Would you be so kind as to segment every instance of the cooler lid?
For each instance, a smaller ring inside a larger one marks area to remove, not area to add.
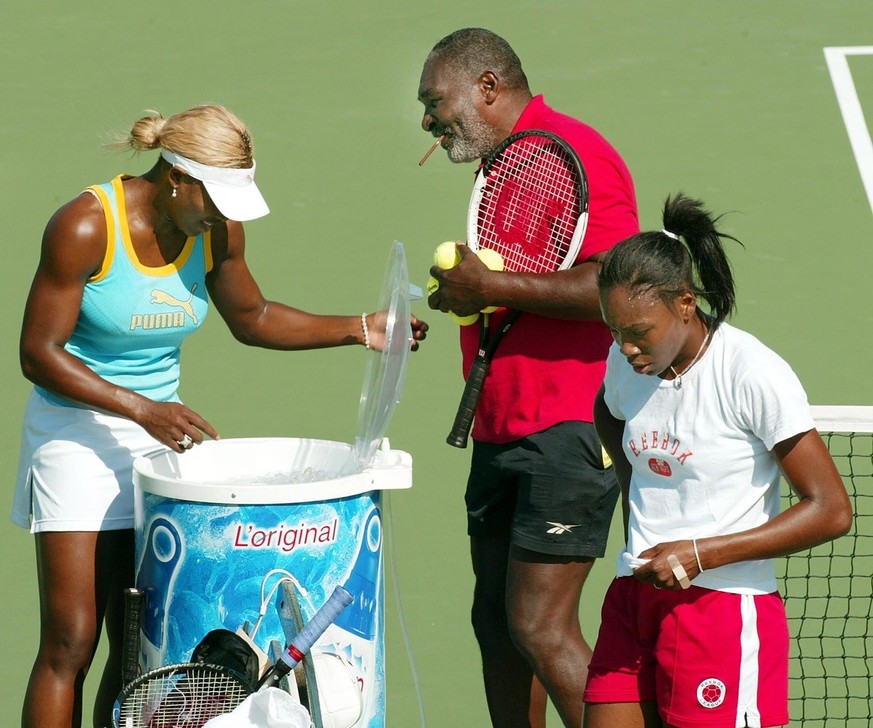
[[[406,375],[412,337],[410,321],[412,298],[422,298],[421,290],[416,286],[410,286],[407,263],[403,243],[394,241],[389,252],[382,289],[376,311],[387,317],[385,346],[381,351],[373,349],[367,352],[367,360],[358,414],[355,447],[355,456],[360,469],[370,465],[387,431],[393,411],[400,399]]]

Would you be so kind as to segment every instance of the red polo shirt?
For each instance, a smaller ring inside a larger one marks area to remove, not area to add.
[[[544,430],[562,421],[593,421],[593,401],[605,375],[605,361],[612,337],[601,321],[571,321],[545,317],[525,312],[516,322],[497,348],[478,406],[472,436],[476,441],[504,443]],[[538,129],[549,131],[565,139],[577,152],[586,171],[589,187],[589,220],[577,264],[640,231],[632,177],[618,153],[597,131],[573,118],[556,112],[545,104],[542,96],[536,96],[526,107],[513,130]],[[477,352],[479,329],[477,325],[462,327],[460,335],[465,377]],[[491,315],[492,331],[497,329],[507,312],[500,310]]]

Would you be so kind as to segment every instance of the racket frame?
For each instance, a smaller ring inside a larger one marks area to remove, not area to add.
[[[201,724],[187,722],[183,724],[198,728],[217,715],[231,712],[236,707],[247,697],[255,691],[255,687],[236,671],[219,665],[189,662],[165,665],[146,672],[124,686],[116,700],[113,709],[112,724],[113,728],[149,728],[162,725],[177,725],[173,722],[169,722],[171,715],[162,716],[161,711],[169,694],[176,689],[177,684],[190,676],[207,674],[216,679],[221,678],[226,686],[237,691],[224,712],[206,717]],[[147,702],[150,692],[150,686],[161,696],[149,710]],[[165,691],[158,691],[159,683],[166,683],[169,688]],[[137,716],[137,702],[142,703]],[[171,680],[175,675],[179,676],[177,680]],[[138,695],[144,696],[138,699]]]

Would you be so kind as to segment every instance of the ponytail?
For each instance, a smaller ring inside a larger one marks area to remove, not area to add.
[[[714,217],[704,207],[702,202],[680,194],[666,200],[663,211],[663,230],[642,232],[623,241],[612,248],[603,261],[598,280],[601,293],[617,286],[623,286],[636,293],[651,291],[669,305],[681,294],[690,291],[707,302],[713,319],[712,328],[717,327],[735,310],[736,301],[733,274],[722,244],[722,239],[738,240],[732,236],[717,230],[716,224],[720,218]]]

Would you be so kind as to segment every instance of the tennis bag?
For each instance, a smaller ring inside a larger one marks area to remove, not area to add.
[[[191,662],[222,666],[234,671],[244,678],[251,685],[256,685],[259,678],[259,660],[257,655],[250,645],[239,635],[226,629],[215,629],[208,633],[194,649],[191,656]]]

